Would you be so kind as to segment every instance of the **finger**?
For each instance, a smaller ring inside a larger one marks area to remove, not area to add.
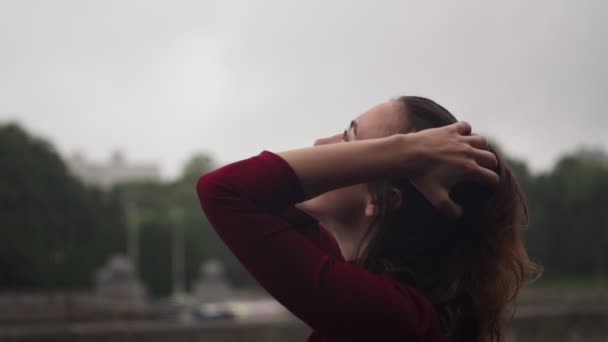
[[[493,170],[498,170],[498,162],[497,158],[495,154],[489,151],[477,148],[473,150],[473,156],[477,164],[488,169]]]
[[[462,207],[455,202],[446,194],[440,202],[436,206],[441,212],[451,220],[455,220],[461,217],[463,211]]]
[[[472,168],[474,170],[468,175],[468,180],[474,181],[490,187],[495,187],[500,183],[500,179],[497,173],[489,169],[479,165]]]
[[[426,191],[424,195],[430,203],[444,215],[450,219],[456,219],[461,216],[463,211],[462,207],[452,200],[449,194],[449,191],[443,188],[435,188],[434,191]]]
[[[468,135],[470,134],[472,129],[469,123],[468,123],[464,121],[461,121],[454,124],[456,131],[456,132],[462,135]]]
[[[483,137],[475,134],[471,134],[471,135],[462,137],[463,141],[476,148],[487,150],[489,147],[487,140]]]

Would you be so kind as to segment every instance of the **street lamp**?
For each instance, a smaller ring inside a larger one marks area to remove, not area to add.
[[[139,211],[137,205],[134,201],[130,200],[126,204],[127,226],[127,253],[131,259],[133,264],[135,274],[139,275],[139,217]]]
[[[172,207],[169,211],[169,216],[171,223],[171,227],[173,231],[172,248],[172,294],[174,297],[183,295],[185,291],[185,281],[184,277],[185,269],[185,246],[183,225],[184,217],[183,209],[176,207]]]

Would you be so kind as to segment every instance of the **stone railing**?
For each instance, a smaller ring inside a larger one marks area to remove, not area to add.
[[[52,296],[20,296],[0,297],[0,341],[26,342],[45,341],[103,342],[108,341],[177,341],[203,341],[216,342],[239,341],[255,342],[262,341],[304,341],[310,328],[291,316],[266,320],[254,319],[230,321],[199,321],[184,324],[166,319],[167,307],[161,306],[135,307],[127,304],[121,306],[82,295],[56,295]],[[523,293],[513,322],[506,336],[506,342],[550,341],[555,342],[591,342],[608,341],[608,291],[558,291],[534,290]]]

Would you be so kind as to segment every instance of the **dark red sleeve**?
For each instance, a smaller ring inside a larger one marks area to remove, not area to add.
[[[400,337],[417,340],[426,338],[436,321],[432,304],[415,289],[383,276],[377,275],[328,254],[310,236],[306,236],[284,216],[285,211],[305,198],[302,187],[297,176],[288,163],[274,153],[264,151],[259,155],[230,164],[200,177],[197,183],[197,190],[202,207],[207,217],[221,238],[245,267],[265,289],[288,309],[312,328],[328,336],[335,336],[352,340],[385,340]]]
[[[321,250],[334,257],[340,260],[344,260],[340,248],[332,234],[319,224],[317,220],[300,210],[294,206],[289,206],[287,209],[282,211],[279,216],[288,222],[294,229],[305,237]]]

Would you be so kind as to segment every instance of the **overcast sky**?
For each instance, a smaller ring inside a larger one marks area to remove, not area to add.
[[[352,118],[379,102],[401,94],[420,95],[432,98],[452,111],[459,119],[469,121],[475,130],[497,140],[511,154],[527,160],[537,171],[550,167],[557,156],[582,144],[608,148],[608,0],[414,1],[330,1],[326,0],[270,1],[125,1],[54,1],[0,0],[0,121],[17,120],[33,133],[49,138],[64,156],[79,150],[95,161],[106,160],[114,149],[124,149],[129,160],[159,163],[165,176],[176,176],[184,162],[195,152],[209,152],[220,164],[256,154],[264,149],[279,150],[310,145],[317,137],[340,132]]]

